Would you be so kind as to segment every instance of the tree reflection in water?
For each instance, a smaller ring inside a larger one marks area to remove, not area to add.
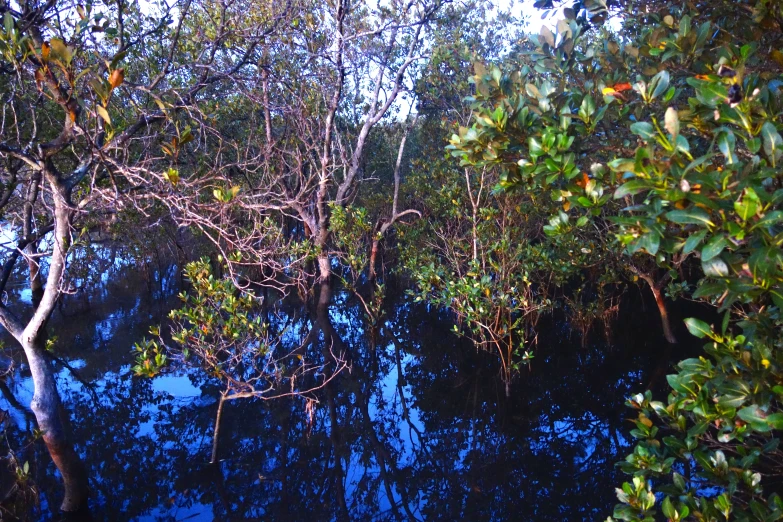
[[[302,400],[238,401],[226,404],[221,432],[219,465],[209,466],[210,444],[219,384],[198,372],[174,372],[150,380],[131,377],[132,344],[175,303],[176,277],[151,294],[138,295],[139,286],[129,277],[123,286],[94,297],[90,307],[76,317],[57,317],[50,327],[59,334],[58,351],[72,369],[59,365],[58,386],[72,419],[77,449],[90,470],[92,516],[96,520],[488,520],[575,520],[604,518],[615,501],[611,485],[618,483],[614,463],[626,454],[629,446],[624,398],[647,383],[656,367],[668,368],[658,349],[662,345],[655,315],[641,314],[629,303],[619,320],[612,347],[596,338],[585,345],[562,323],[541,324],[535,363],[516,380],[510,401],[505,398],[495,359],[452,336],[449,315],[410,302],[401,295],[387,299],[385,322],[375,331],[368,331],[359,306],[338,292],[330,309],[305,310],[291,304],[287,317],[276,327],[299,342],[309,335],[312,358],[332,347],[345,351],[353,366],[318,393],[318,404],[311,419]],[[13,377],[0,385],[0,410],[8,411],[7,434],[12,448],[22,448],[33,426],[27,405],[31,386],[22,364]],[[40,506],[18,514],[21,519],[52,520],[62,492],[55,470],[42,445],[36,443],[18,456],[31,462],[31,472],[40,492]]]

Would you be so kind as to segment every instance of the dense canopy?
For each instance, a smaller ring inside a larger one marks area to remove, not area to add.
[[[84,513],[95,505],[86,455],[75,444],[54,365],[64,364],[60,317],[76,314],[77,297],[101,290],[131,267],[144,267],[161,286],[180,275],[179,300],[146,334],[127,339],[129,380],[135,383],[185,371],[217,397],[211,425],[211,465],[220,466],[221,444],[235,427],[221,421],[226,403],[247,402],[242,409],[296,403],[305,413],[308,438],[319,404],[326,403],[336,423],[335,386],[344,379],[363,409],[364,427],[372,425],[369,375],[375,375],[383,342],[394,348],[401,401],[405,401],[399,336],[391,316],[422,309],[489,358],[508,405],[536,375],[554,372],[544,330],[561,324],[586,347],[598,337],[608,338],[638,291],[654,313],[652,336],[666,355],[674,344],[706,343],[665,372],[665,390],[639,388],[627,398],[631,453],[616,466],[626,478],[602,485],[618,499],[601,516],[610,520],[780,520],[783,516],[781,488],[783,396],[783,3],[776,0],[695,1],[585,0],[496,5],[486,0],[332,0],[0,1],[0,225],[3,239],[0,322],[9,335],[9,363],[0,358],[0,383],[20,377],[13,365],[22,363],[32,382],[30,441],[42,441],[59,473],[62,512]],[[7,436],[10,485],[0,487],[0,517],[35,517],[40,478]],[[422,518],[401,477],[388,477],[384,440],[373,432],[366,444],[381,469],[391,519]],[[342,478],[339,488],[335,518],[351,517]],[[12,432],[0,408],[0,432]],[[521,397],[538,409],[543,397]]]

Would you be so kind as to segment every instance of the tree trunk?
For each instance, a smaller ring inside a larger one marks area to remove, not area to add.
[[[35,233],[34,226],[33,209],[39,195],[42,178],[41,171],[35,171],[31,177],[27,190],[24,207],[23,234],[24,238],[30,238]],[[34,258],[38,251],[38,241],[36,239],[26,246],[25,250],[29,273],[30,288],[32,292],[32,300],[34,307],[37,307],[43,297],[44,287],[40,272],[40,267],[38,261]]]
[[[86,470],[67,435],[63,420],[64,412],[54,377],[54,372],[42,346],[24,342],[23,347],[28,361],[34,385],[34,393],[31,406],[44,441],[53,461],[61,474],[64,485],[64,497],[60,508],[64,512],[75,512],[83,509],[87,506],[88,480]]]
[[[317,303],[319,310],[323,308],[327,308],[330,302],[331,296],[331,289],[329,281],[321,283],[320,290]]]
[[[29,272],[29,282],[32,295],[32,302],[34,307],[37,307],[39,303],[40,303],[44,293],[44,286],[40,271],[39,263],[32,257],[38,253],[37,242],[33,242],[26,247],[27,261]]]
[[[325,287],[328,289],[331,283],[331,260],[327,251],[326,247],[328,240],[328,234],[318,234],[315,238],[316,247],[320,250],[317,257],[319,276],[315,283],[321,282],[321,291],[318,302],[319,305],[328,305],[331,293],[323,291]],[[324,222],[323,226],[327,226]]]
[[[659,311],[662,324],[664,335],[667,341],[672,344],[676,344],[677,340],[673,332],[670,322],[664,296],[660,288],[652,284],[651,288]]]
[[[324,253],[318,255],[318,260],[320,279],[321,282],[324,283],[329,281],[331,274],[331,267],[330,260],[328,254],[322,254]]]
[[[370,282],[375,281],[376,277],[376,263],[380,240],[375,238],[372,243],[369,261],[369,278]]]
[[[671,326],[664,296],[662,290],[665,284],[668,280],[668,276],[664,275],[660,280],[656,282],[651,274],[644,272],[631,264],[630,269],[648,284],[654,296],[661,320],[664,334],[667,342],[676,345],[677,341]]]
[[[70,206],[70,189],[52,174],[48,173],[47,178],[50,182],[53,194],[55,227],[53,235],[53,245],[45,289],[40,301],[27,325],[22,329],[18,320],[5,313],[4,325],[20,343],[25,351],[34,385],[34,393],[31,406],[52,459],[61,474],[64,485],[64,497],[60,509],[65,512],[74,512],[87,508],[88,480],[86,470],[67,435],[64,420],[66,414],[62,406],[51,365],[45,354],[44,340],[46,336],[45,327],[61,294],[61,285],[65,270],[67,255],[70,248],[70,229],[72,212]]]
[[[505,386],[505,392],[506,398],[510,398],[511,394],[510,388],[512,377],[512,367],[513,345],[510,338],[507,348],[505,356],[506,361],[501,361],[503,365],[503,378]],[[501,351],[501,359],[503,359],[503,355]]]
[[[214,464],[217,463],[218,451],[219,440],[220,426],[223,410],[224,405],[226,398],[226,393],[221,393],[221,396],[219,400],[215,423],[213,435],[212,451],[210,464]]]

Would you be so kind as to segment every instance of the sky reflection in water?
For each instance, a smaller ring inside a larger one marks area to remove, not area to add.
[[[175,304],[176,284],[148,286],[130,276],[127,281],[90,298],[90,304],[71,317],[56,316],[50,328],[58,333],[58,354],[76,369],[85,386],[67,368],[58,367],[58,386],[71,416],[77,448],[90,469],[93,520],[138,520],[143,521],[206,520],[592,520],[605,518],[615,502],[614,487],[620,480],[613,463],[623,458],[630,444],[624,398],[644,388],[656,367],[671,365],[654,316],[631,308],[621,314],[611,347],[595,334],[586,345],[562,323],[542,324],[534,364],[515,381],[510,400],[505,399],[495,358],[452,336],[448,315],[406,302],[405,297],[388,298],[385,324],[375,334],[368,332],[360,311],[350,300],[330,310],[331,324],[353,360],[353,368],[320,393],[314,425],[310,427],[301,399],[268,402],[239,400],[227,404],[222,427],[219,468],[208,465],[219,384],[198,372],[177,370],[150,380],[131,377],[132,345]],[[29,405],[33,390],[30,379],[22,365],[0,396],[0,408],[10,413],[9,439],[16,450],[32,429]],[[41,492],[41,505],[28,515],[31,520],[57,520],[50,507],[59,505],[61,486],[42,444],[25,453]],[[303,337],[316,321],[304,312],[293,318],[287,336]],[[322,333],[308,352],[317,357],[328,335]]]

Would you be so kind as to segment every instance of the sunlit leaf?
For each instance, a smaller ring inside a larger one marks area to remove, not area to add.
[[[712,335],[712,331],[710,326],[705,322],[701,320],[694,318],[688,318],[684,320],[686,326],[691,334],[699,338],[707,337]]]
[[[111,119],[109,115],[107,110],[102,106],[101,105],[97,105],[96,104],[95,109],[97,113],[107,124],[111,125]]]

